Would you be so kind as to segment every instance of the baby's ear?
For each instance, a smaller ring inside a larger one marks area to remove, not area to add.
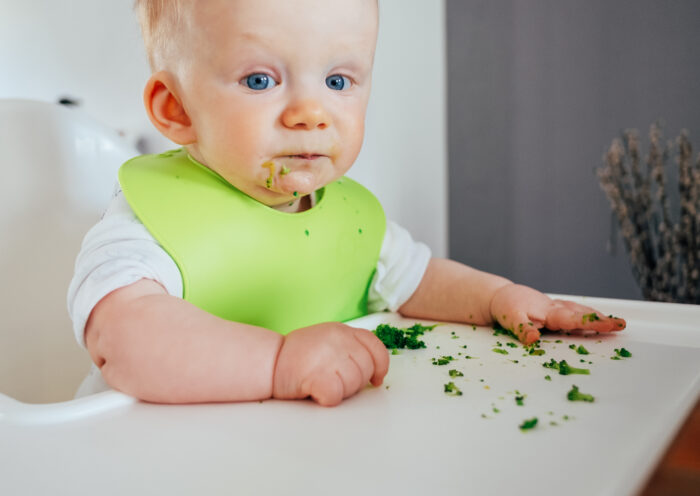
[[[144,90],[144,104],[150,120],[163,135],[175,143],[182,145],[193,144],[196,140],[196,134],[191,121],[178,95],[177,86],[174,76],[166,71],[160,71],[153,74],[149,79]]]

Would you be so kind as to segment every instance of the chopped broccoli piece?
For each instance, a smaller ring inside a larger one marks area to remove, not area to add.
[[[518,406],[523,406],[524,404],[523,402],[526,395],[517,395],[519,396],[515,396],[515,401]]]
[[[576,345],[574,344],[570,344],[569,347],[571,349],[575,349],[576,347]]]
[[[628,358],[632,356],[632,355],[629,351],[624,348],[617,349],[617,348],[614,350],[618,357]]]
[[[284,166],[283,165],[280,171],[280,175],[284,176],[290,172],[290,169],[288,167]]]
[[[551,381],[551,376],[549,375],[545,375],[544,379],[548,381]]]
[[[533,417],[532,419],[528,419],[524,420],[522,424],[518,427],[523,431],[532,429],[537,425],[538,421],[537,417]]]
[[[589,353],[587,349],[582,345],[579,345],[576,349],[577,354],[584,355],[588,355]]]
[[[439,358],[433,358],[432,360],[432,364],[442,366],[440,365],[445,365],[449,363],[455,359],[451,356],[443,356]]]
[[[461,377],[465,375],[460,371],[456,369],[452,369],[448,371],[450,377]]]
[[[510,330],[506,329],[499,324],[500,323],[496,323],[493,325],[494,335],[502,335],[511,337],[517,341],[518,339],[516,335]],[[503,316],[503,317],[505,321],[505,316]]]
[[[507,342],[506,345],[512,348],[516,348],[517,346],[517,344],[513,342]]]
[[[558,370],[560,375],[580,374],[585,375],[589,375],[591,370],[587,369],[571,367],[564,359],[557,363],[555,359],[551,359],[550,362],[543,363],[543,367]]]
[[[401,349],[406,348],[411,349],[426,348],[425,342],[417,338],[426,332],[431,330],[437,325],[429,326],[424,326],[417,323],[410,327],[405,329],[396,328],[388,324],[380,324],[373,332],[384,344],[387,349]]]
[[[558,339],[554,341],[556,342],[554,343],[560,343],[564,342],[560,339]]]
[[[454,396],[459,396],[463,394],[461,390],[454,384],[455,383],[451,381],[446,384],[444,384],[444,392],[449,395]]]
[[[567,394],[567,399],[570,401],[577,401],[594,402],[594,397],[589,394],[581,393],[576,385],[573,385],[571,390]]]
[[[493,348],[492,350],[493,352],[505,355],[509,354],[505,349],[499,348]]]
[[[533,346],[529,346],[531,347],[528,347],[528,354],[531,355],[540,356],[545,354],[545,350],[541,349],[538,349]]]

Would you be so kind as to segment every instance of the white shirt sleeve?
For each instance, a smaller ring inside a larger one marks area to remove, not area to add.
[[[145,278],[157,281],[172,295],[182,297],[183,289],[180,271],[173,260],[138,219],[126,201],[119,189],[102,219],[86,234],[76,261],[74,275],[69,287],[67,303],[76,339],[85,348],[84,329],[88,318],[95,305],[108,294],[115,290]],[[425,244],[414,241],[407,230],[388,220],[375,274],[370,284],[368,305],[371,313],[387,309],[394,311],[409,299],[420,283],[431,256],[430,250]]]
[[[431,257],[431,252],[428,246],[422,243],[414,241],[409,232],[395,223],[388,220],[375,274],[370,285],[368,301],[368,311],[373,312],[385,310],[396,311],[408,300],[415,291],[422,279]]]
[[[74,274],[69,286],[67,302],[75,336],[79,344],[85,348],[84,329],[88,318],[95,305],[108,294],[115,290],[133,283],[143,278],[155,280],[163,286],[169,294],[182,297],[182,279],[178,268],[174,261],[156,241],[145,227],[137,218],[124,198],[120,189],[113,199],[102,218],[86,235],[76,260]]]

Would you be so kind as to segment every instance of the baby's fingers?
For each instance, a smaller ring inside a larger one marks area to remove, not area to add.
[[[309,396],[321,406],[336,406],[342,402],[344,395],[344,384],[338,372],[331,372],[322,374],[314,378],[310,386]]]
[[[515,321],[514,322],[513,331],[521,342],[526,345],[536,342],[540,337],[540,333],[534,322],[524,313],[519,313]]]
[[[591,308],[571,302],[557,301],[555,306],[548,313],[545,325],[548,329],[555,330],[573,330],[577,329],[590,330],[601,332],[619,331],[625,328],[626,324],[625,320],[620,318],[610,316],[608,317]]]
[[[387,350],[383,343],[370,331],[363,329],[356,329],[355,338],[362,344],[369,354],[372,361],[371,365],[372,369],[369,380],[374,386],[378,386],[382,384],[384,378],[388,372],[389,366],[389,355]],[[370,365],[365,365],[366,369]]]

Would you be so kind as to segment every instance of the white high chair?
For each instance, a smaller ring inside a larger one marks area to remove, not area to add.
[[[0,147],[3,155],[2,178],[0,182],[0,272],[2,283],[0,292],[0,420],[14,413],[27,420],[38,419],[47,412],[64,413],[86,403],[73,401],[54,406],[34,404],[70,401],[90,366],[89,356],[76,344],[66,308],[66,293],[82,238],[89,228],[96,222],[109,201],[116,182],[116,172],[121,163],[138,153],[117,132],[95,121],[80,110],[46,102],[0,98]],[[116,392],[109,401],[120,401]]]

